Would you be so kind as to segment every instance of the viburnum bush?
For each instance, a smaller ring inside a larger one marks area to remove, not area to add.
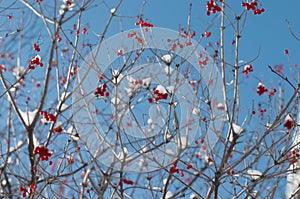
[[[166,198],[296,198],[300,197],[300,144],[298,124],[299,71],[289,46],[272,54],[284,57],[283,63],[263,63],[260,46],[250,46],[258,51],[256,56],[250,53],[250,48],[243,45],[244,40],[248,42],[249,28],[254,18],[262,19],[273,7],[264,7],[264,0],[236,1],[217,0],[183,1],[179,10],[176,1],[74,0],[18,0],[14,1],[0,1],[1,18],[0,35],[1,124],[0,171],[0,197],[5,198]],[[292,26],[287,21],[286,29],[293,42],[300,41]],[[170,16],[174,27],[160,22]],[[260,28],[253,31],[260,35]]]

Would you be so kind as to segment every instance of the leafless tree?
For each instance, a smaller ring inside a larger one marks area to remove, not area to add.
[[[129,6],[128,1],[64,0],[43,1],[39,0],[17,0],[9,2],[0,1],[1,16],[2,20],[0,28],[1,45],[0,64],[2,122],[0,155],[1,197],[6,198],[135,198],[139,197],[156,198],[284,198],[297,198],[299,190],[296,179],[299,174],[299,147],[297,118],[299,85],[297,68],[288,63],[292,79],[284,73],[281,66],[269,66],[270,74],[278,79],[278,85],[269,86],[259,81],[252,100],[245,101],[244,81],[257,81],[253,62],[260,58],[260,49],[255,56],[241,62],[240,53],[245,50],[239,46],[249,17],[265,13],[261,2],[255,1],[242,3],[242,11],[236,11],[232,2],[221,0],[202,1],[203,11],[212,21],[202,29],[192,30],[194,1],[187,2],[187,23],[174,30],[160,28],[144,15],[144,10],[151,1],[141,0],[137,16],[120,12],[123,6]],[[214,33],[217,43],[208,45],[204,44],[211,37],[214,26],[220,28]],[[87,20],[99,20],[99,29],[90,26]],[[234,34],[234,40],[229,44],[225,34]],[[103,12],[104,19],[97,18],[95,10]],[[111,36],[110,30],[117,27],[121,30]],[[288,26],[295,40],[299,40],[296,33]],[[133,25],[127,27],[128,22]]]

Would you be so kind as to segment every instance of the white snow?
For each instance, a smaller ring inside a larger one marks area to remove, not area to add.
[[[256,170],[254,170],[250,169],[246,171],[246,173],[251,179],[252,180],[256,180],[260,178],[262,174],[260,171]]]
[[[161,58],[166,64],[170,64],[172,60],[173,55],[171,54],[166,54],[161,57]]]
[[[243,128],[236,124],[232,123],[232,128],[235,133],[239,135],[243,130]],[[232,142],[233,140],[233,132],[232,132],[229,124],[229,129],[228,133],[229,131],[227,138],[229,137],[229,141]]]
[[[20,114],[24,121],[27,126],[31,124],[33,121],[34,117],[37,113],[38,110],[37,109],[33,111],[23,112],[23,111],[19,109]]]
[[[22,66],[18,67],[17,67],[13,69],[13,74],[16,78],[17,79],[18,79],[24,74],[25,70],[26,69]]]

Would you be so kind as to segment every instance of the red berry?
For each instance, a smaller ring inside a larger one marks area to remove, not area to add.
[[[207,38],[211,36],[212,33],[207,31],[205,33],[205,37]]]
[[[289,54],[289,52],[286,48],[284,51],[284,54]]]

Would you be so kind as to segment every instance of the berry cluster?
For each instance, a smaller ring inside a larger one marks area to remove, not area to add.
[[[62,40],[62,39],[59,34],[56,34],[57,42],[61,42]]]
[[[109,96],[109,92],[106,91],[107,87],[107,84],[105,83],[101,85],[102,86],[97,87],[95,92],[94,93],[94,94],[97,98],[105,96],[107,97]]]
[[[82,34],[88,34],[87,28],[84,27],[82,31]]]
[[[70,75],[71,77],[75,75],[76,75],[76,74],[78,70],[78,66],[74,66],[74,68],[73,66],[70,72]]]
[[[258,95],[260,95],[260,96],[266,92],[268,92],[268,90],[261,82],[258,84],[257,91]]]
[[[38,44],[35,43],[33,46],[35,51],[38,52],[40,52],[40,48]]]
[[[23,192],[22,196],[25,197],[26,197],[27,190],[25,189],[27,188],[21,187],[20,186],[20,191]]]
[[[119,186],[123,186],[123,182],[124,184],[133,185],[134,183],[134,182],[130,180],[124,179],[122,180],[120,180],[119,185]]]
[[[209,58],[207,56],[203,58],[203,54],[200,54],[199,57],[201,60],[198,61],[198,64],[203,67],[204,66],[206,66],[209,60]]]
[[[37,146],[34,150],[34,154],[39,154],[39,157],[41,161],[48,161],[52,154],[49,152],[48,148],[47,148],[44,146]]]
[[[0,70],[5,72],[6,71],[6,67],[4,65],[0,64]]]
[[[73,156],[68,156],[67,158],[67,162],[69,165],[74,163],[75,161]]]
[[[153,24],[147,22],[142,19],[143,18],[136,17],[139,18],[139,22],[138,20],[135,24],[135,26],[139,26],[140,24],[141,27],[145,27],[152,28],[153,26]]]
[[[30,184],[29,189],[30,187],[29,192],[30,196],[31,195],[36,192],[37,185],[35,184]],[[20,190],[22,193],[23,191],[22,196],[25,197],[26,197],[27,191],[28,190],[24,187],[20,187],[19,191]]]
[[[163,99],[167,99],[168,97],[168,93],[160,93],[158,89],[156,89],[155,88],[154,93],[157,97],[154,98],[155,101],[158,101]]]
[[[185,46],[183,45],[178,41],[177,44],[175,43],[172,44],[172,46],[171,50],[175,52],[177,47],[179,47],[181,49]]]
[[[235,173],[233,169],[232,171],[228,170],[226,173],[228,174],[226,175],[234,175]]]
[[[269,90],[269,96],[274,96],[277,91],[276,88],[272,88],[274,89]]]
[[[65,2],[67,6],[72,6],[72,1],[67,0],[66,2]]]
[[[136,36],[136,32],[135,31],[131,31],[133,32],[127,34],[128,39],[129,38],[134,37]]]
[[[212,33],[208,31],[205,31],[205,37],[208,38],[212,35]]]
[[[177,167],[177,164],[174,163],[170,168],[170,172],[169,170],[170,174],[179,173],[179,170],[175,167]]]
[[[225,106],[221,103],[218,103],[217,106],[217,110],[225,110]]]
[[[248,64],[246,66],[245,64],[244,70],[242,72],[245,76],[246,74],[247,79],[248,78],[248,74],[251,72],[253,72],[253,70],[252,65]]]
[[[295,121],[294,120],[290,114],[288,114],[285,119],[284,126],[284,127],[288,129],[289,131],[293,129],[295,125]]]
[[[257,91],[258,95],[260,96],[264,94],[266,92],[268,92],[269,96],[274,96],[277,91],[276,88],[271,88],[268,90],[261,82],[258,84]]]
[[[55,116],[52,114],[48,113],[45,111],[40,111],[40,115],[43,115],[43,119],[47,122],[50,122],[55,123],[56,121],[56,116]]]
[[[262,103],[258,103],[258,109],[259,113],[258,116],[262,118],[264,117],[264,112],[265,114],[267,110],[265,109],[267,108],[263,108],[261,104]],[[255,111],[254,112],[255,114]]]
[[[187,31],[183,28],[180,29],[182,33],[181,37],[182,36],[184,38],[190,39],[194,37],[196,34],[195,30],[194,32],[193,30],[191,33]],[[171,41],[170,39],[169,43]]]
[[[36,191],[37,185],[35,184],[30,184],[29,188],[30,186],[29,194],[31,195]]]
[[[31,60],[29,65],[28,68],[32,70],[36,69],[35,68],[34,64],[35,65],[39,65],[37,66],[43,67],[43,62],[42,64],[41,59],[39,55],[36,56],[36,57]]]
[[[190,163],[188,166],[187,164],[187,169],[192,169],[193,167]]]
[[[264,11],[265,13],[265,9],[263,8],[257,8],[258,4],[257,1],[253,1],[249,3],[247,2],[242,2],[242,6],[246,8],[247,11],[252,10],[254,15],[259,15],[263,13]]]
[[[133,38],[137,40],[137,42],[141,45],[143,45],[143,41],[141,37],[138,37],[135,31],[132,31],[132,33],[128,33],[127,37],[129,38]]]
[[[63,130],[62,126],[58,126],[57,128],[53,129],[52,133],[57,133],[61,134]]]
[[[123,49],[119,49],[117,53],[117,56],[122,56],[123,54]]]
[[[221,8],[216,4],[214,0],[209,0],[211,1],[207,2],[206,9],[207,7],[207,16],[210,16],[211,13],[215,14],[216,13],[221,11]]]
[[[290,165],[292,165],[298,162],[300,157],[300,155],[298,151],[294,150],[293,150],[288,154],[286,155],[286,159],[288,160]]]

